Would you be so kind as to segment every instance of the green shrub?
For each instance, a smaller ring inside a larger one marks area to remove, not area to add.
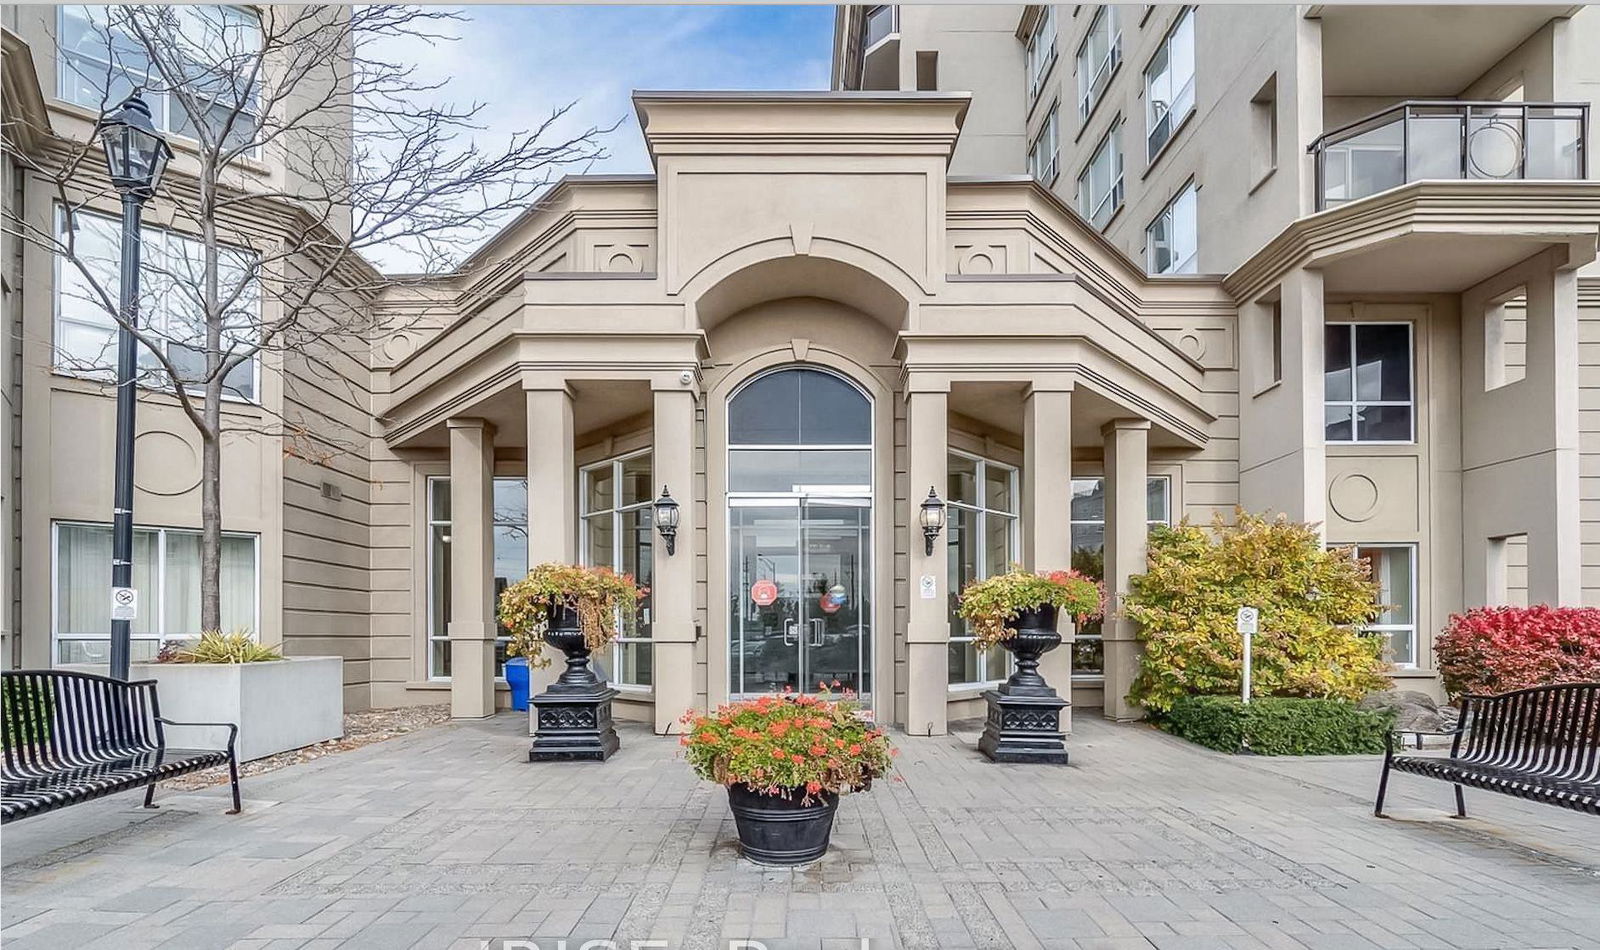
[[[1245,743],[1253,753],[1271,755],[1337,755],[1383,753],[1385,745],[1384,735],[1393,727],[1393,712],[1363,709],[1343,700],[1278,697],[1262,697],[1245,706],[1237,696],[1187,696],[1179,698],[1161,720],[1162,727],[1175,735],[1219,751],[1237,752]]]
[[[1122,602],[1124,614],[1139,624],[1145,650],[1129,697],[1159,715],[1183,696],[1236,693],[1241,685],[1242,641],[1236,630],[1236,612],[1241,605],[1260,608],[1259,631],[1253,639],[1253,695],[1358,700],[1368,692],[1387,687],[1379,640],[1359,632],[1379,614],[1378,587],[1370,579],[1370,567],[1347,549],[1327,550],[1311,525],[1268,519],[1238,511],[1231,526],[1218,516],[1209,529],[1184,522],[1173,528],[1156,527],[1150,535],[1147,573],[1133,577]]]

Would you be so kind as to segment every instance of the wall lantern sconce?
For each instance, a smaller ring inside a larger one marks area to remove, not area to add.
[[[675,542],[680,516],[679,505],[671,496],[665,484],[661,496],[655,501],[653,506],[655,525],[666,547],[666,553],[670,556],[675,553]]]
[[[929,494],[920,506],[919,520],[925,540],[925,554],[932,557],[935,543],[945,525],[946,517],[946,504],[938,497],[934,488],[930,487]]]

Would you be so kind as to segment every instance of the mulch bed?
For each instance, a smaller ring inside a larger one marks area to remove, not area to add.
[[[449,705],[427,705],[345,714],[344,719],[344,736],[244,763],[240,767],[241,777],[260,775],[294,765],[315,760],[328,755],[347,751],[441,724],[450,720]],[[161,783],[162,788],[178,790],[193,790],[226,783],[228,779],[227,770],[225,766],[174,778]]]

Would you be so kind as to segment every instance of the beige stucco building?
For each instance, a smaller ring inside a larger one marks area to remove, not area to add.
[[[1600,224],[1600,188],[1588,181],[1586,102],[1594,97],[1596,13],[1579,8],[1083,7],[843,8],[838,19],[834,91],[807,93],[638,92],[634,101],[653,167],[650,175],[567,178],[450,275],[375,302],[395,326],[347,363],[351,397],[316,397],[291,368],[262,367],[260,393],[369,433],[361,449],[311,463],[259,437],[229,445],[226,527],[253,544],[257,629],[292,652],[345,655],[348,706],[450,701],[458,716],[483,716],[502,703],[493,595],[535,562],[583,560],[641,573],[652,590],[645,614],[601,664],[621,692],[617,712],[668,729],[685,708],[833,679],[863,693],[880,719],[922,734],[974,715],[1005,659],[975,652],[950,612],[953,590],[1008,563],[1100,570],[1114,592],[1142,567],[1148,524],[1251,508],[1322,523],[1329,543],[1361,545],[1393,604],[1380,627],[1401,680],[1432,688],[1432,634],[1461,607],[1507,601],[1600,602],[1599,280],[1590,276]],[[12,527],[8,663],[44,666],[93,633],[64,627],[75,591],[62,585],[62,530],[108,520],[111,401],[98,385],[57,371],[50,261],[22,248],[6,255],[6,326],[19,328],[6,488]],[[1046,674],[1078,706],[1126,718],[1137,631],[1115,618],[1047,657]],[[142,407],[139,520],[179,539],[198,519],[181,427],[166,424],[155,393]],[[55,97],[49,40],[16,23],[7,35],[7,111],[12,109],[13,44],[30,46],[47,114],[75,114]],[[1405,62],[1353,42],[1369,34],[1405,50],[1442,16],[1454,41]],[[665,487],[683,506],[673,552],[652,528],[650,505]],[[930,488],[949,505],[949,524],[928,553],[916,515]],[[1510,105],[1430,105],[1342,128],[1399,100],[1497,99]],[[13,206],[48,215],[50,201],[11,168]]]

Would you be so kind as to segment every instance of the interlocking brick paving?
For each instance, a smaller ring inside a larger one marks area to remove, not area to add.
[[[972,732],[939,738],[897,737],[901,778],[842,802],[829,855],[805,870],[763,870],[739,859],[724,793],[695,780],[669,740],[625,726],[623,751],[606,764],[529,764],[525,719],[507,714],[489,722],[452,724],[245,780],[246,814],[229,818],[220,790],[157,795],[164,808],[146,813],[133,794],[6,826],[3,841],[3,944],[7,950],[41,947],[477,948],[513,938],[576,950],[583,939],[660,940],[668,947],[713,950],[750,938],[769,948],[921,948],[1600,947],[1600,820],[1469,790],[1470,821],[1449,820],[1449,786],[1398,775],[1392,787],[1392,822],[1370,817],[1376,758],[1262,759],[1218,756],[1140,726],[1113,726],[1080,714],[1068,767],[994,766],[977,755]]]

